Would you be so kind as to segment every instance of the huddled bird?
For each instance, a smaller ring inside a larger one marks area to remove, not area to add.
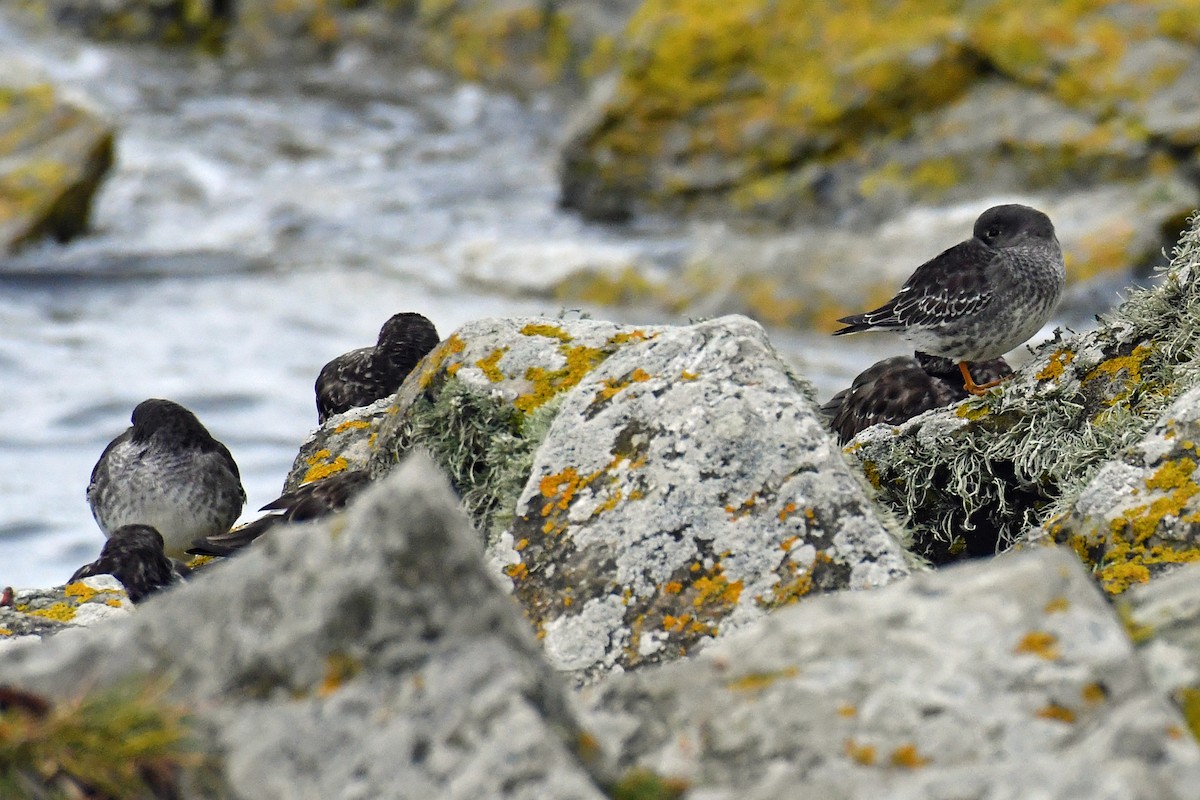
[[[879,361],[857,376],[850,387],[839,392],[820,408],[843,446],[866,428],[882,423],[897,425],[928,410],[946,406],[968,397],[958,366],[948,359],[917,352],[911,356],[896,356]],[[969,365],[971,374],[985,382],[998,381],[1011,374],[1012,370],[1002,357],[986,362],[974,362]]]
[[[209,433],[192,412],[171,400],[151,399],[138,403],[131,416],[132,425],[108,444],[93,469],[86,495],[94,517],[107,538],[123,527],[131,525],[151,526],[162,536],[167,556],[183,558],[185,549],[195,540],[227,531],[241,513],[246,497],[237,466],[229,450]]]
[[[439,343],[439,338],[433,323],[420,313],[404,312],[392,316],[382,326],[375,346],[353,350],[334,358],[321,369],[315,384],[316,401],[319,422],[353,408],[364,406],[395,393],[416,364]]]
[[[187,568],[177,564],[165,554],[163,537],[153,526],[140,524],[122,525],[113,531],[102,548],[99,558],[75,571],[67,583],[99,575],[112,575],[123,585],[130,599],[135,603],[158,591],[182,580],[188,573]]]
[[[304,485],[284,494],[261,509],[274,512],[228,532],[213,535],[194,541],[189,553],[201,555],[229,556],[277,526],[317,519],[344,508],[348,502],[370,483],[371,479],[366,470],[347,470]]]
[[[954,246],[918,267],[892,299],[874,310],[840,319],[847,326],[834,332],[834,336],[873,330],[895,331],[917,350],[956,362],[966,391],[979,395],[999,381],[976,382],[966,364],[993,360],[1028,340],[1047,321],[1057,305],[1065,283],[1065,270],[1062,253],[1051,220],[1042,212],[1024,205],[1010,204],[993,207],[981,214],[975,223],[972,237]]]

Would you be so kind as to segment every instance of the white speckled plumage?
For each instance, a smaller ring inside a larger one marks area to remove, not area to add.
[[[94,517],[107,537],[122,526],[138,524],[152,526],[163,536],[167,555],[183,559],[191,541],[227,531],[240,514],[246,498],[237,466],[227,448],[211,436],[191,411],[169,400],[146,400],[134,409],[131,427],[113,440],[106,448],[94,468],[86,494]]]
[[[921,265],[890,301],[877,309],[838,320],[847,325],[834,335],[874,330],[896,331],[917,350],[959,362],[993,360],[1023,343],[1037,332],[1054,311],[1065,284],[1063,256],[1051,222],[1045,214],[1027,206],[1012,204],[993,207],[977,218],[972,237]]]

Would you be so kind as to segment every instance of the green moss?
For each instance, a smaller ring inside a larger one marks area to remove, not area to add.
[[[91,694],[78,701],[56,704],[32,695],[11,692],[0,714],[0,796],[7,798],[96,796],[130,798],[163,796],[155,789],[162,783],[170,783],[180,767],[199,764],[200,759],[190,743],[186,711],[163,702],[158,692],[123,689]]]
[[[611,788],[609,795],[614,800],[679,800],[688,789],[688,783],[678,779],[664,778],[649,770],[639,768],[630,770]]]

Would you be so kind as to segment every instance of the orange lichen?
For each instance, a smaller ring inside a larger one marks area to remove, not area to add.
[[[600,349],[583,346],[570,346],[563,344],[558,348],[565,361],[562,367],[550,370],[540,366],[531,366],[526,369],[524,377],[531,385],[530,391],[517,397],[513,402],[514,406],[525,413],[530,413],[559,394],[572,388],[581,382],[585,376],[607,357],[607,353]]]
[[[839,706],[836,713],[841,717],[846,718],[852,718],[857,716],[858,710],[855,706],[848,704],[844,704]]]
[[[348,430],[355,429],[370,428],[370,422],[365,420],[348,420],[341,423],[334,428],[334,433],[342,433]]]
[[[505,574],[515,581],[519,581],[525,579],[528,575],[528,570],[527,565],[522,562],[514,564],[508,565],[504,568]]]
[[[799,674],[799,669],[795,667],[788,667],[770,672],[754,672],[726,682],[727,687],[734,691],[759,692],[780,680],[794,677]]]
[[[684,381],[693,381],[699,378],[699,373],[683,370],[680,375],[680,379]]]
[[[1066,723],[1074,723],[1076,720],[1076,713],[1072,710],[1066,707],[1056,703],[1051,703],[1035,711],[1038,718],[1058,721]]]
[[[319,697],[328,697],[337,691],[342,685],[360,672],[362,668],[361,662],[346,654],[339,652],[333,652],[326,657],[326,669],[321,682],[317,688],[316,693]]]
[[[1045,613],[1058,613],[1065,612],[1069,607],[1069,602],[1066,597],[1061,595],[1053,598],[1046,603],[1043,609]]]
[[[891,753],[890,760],[892,765],[909,769],[916,769],[928,765],[931,760],[927,757],[921,755],[914,744],[906,744],[897,748]]]
[[[1085,685],[1081,690],[1081,697],[1083,701],[1089,704],[1094,704],[1102,702],[1108,698],[1108,692],[1101,684],[1093,682]]]
[[[849,738],[845,740],[844,746],[847,756],[859,764],[866,766],[871,766],[876,762],[877,754],[876,748],[873,745],[856,743],[853,739]]]
[[[679,594],[683,589],[682,583],[675,581],[670,581],[663,586],[664,593],[669,594]]]
[[[602,402],[610,399],[634,383],[649,381],[651,376],[640,368],[635,368],[632,372],[620,378],[611,378],[603,380],[603,385],[594,398],[593,402]]]
[[[1060,656],[1057,636],[1049,632],[1043,631],[1033,631],[1024,636],[1015,648],[1015,652],[1021,654],[1031,654],[1047,660],[1057,660]]]

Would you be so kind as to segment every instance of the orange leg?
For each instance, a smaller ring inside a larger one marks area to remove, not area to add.
[[[973,395],[980,396],[984,394],[987,390],[1000,384],[1002,379],[998,379],[981,385],[975,383],[970,373],[966,361],[958,363],[960,371],[964,378],[964,389]]]

